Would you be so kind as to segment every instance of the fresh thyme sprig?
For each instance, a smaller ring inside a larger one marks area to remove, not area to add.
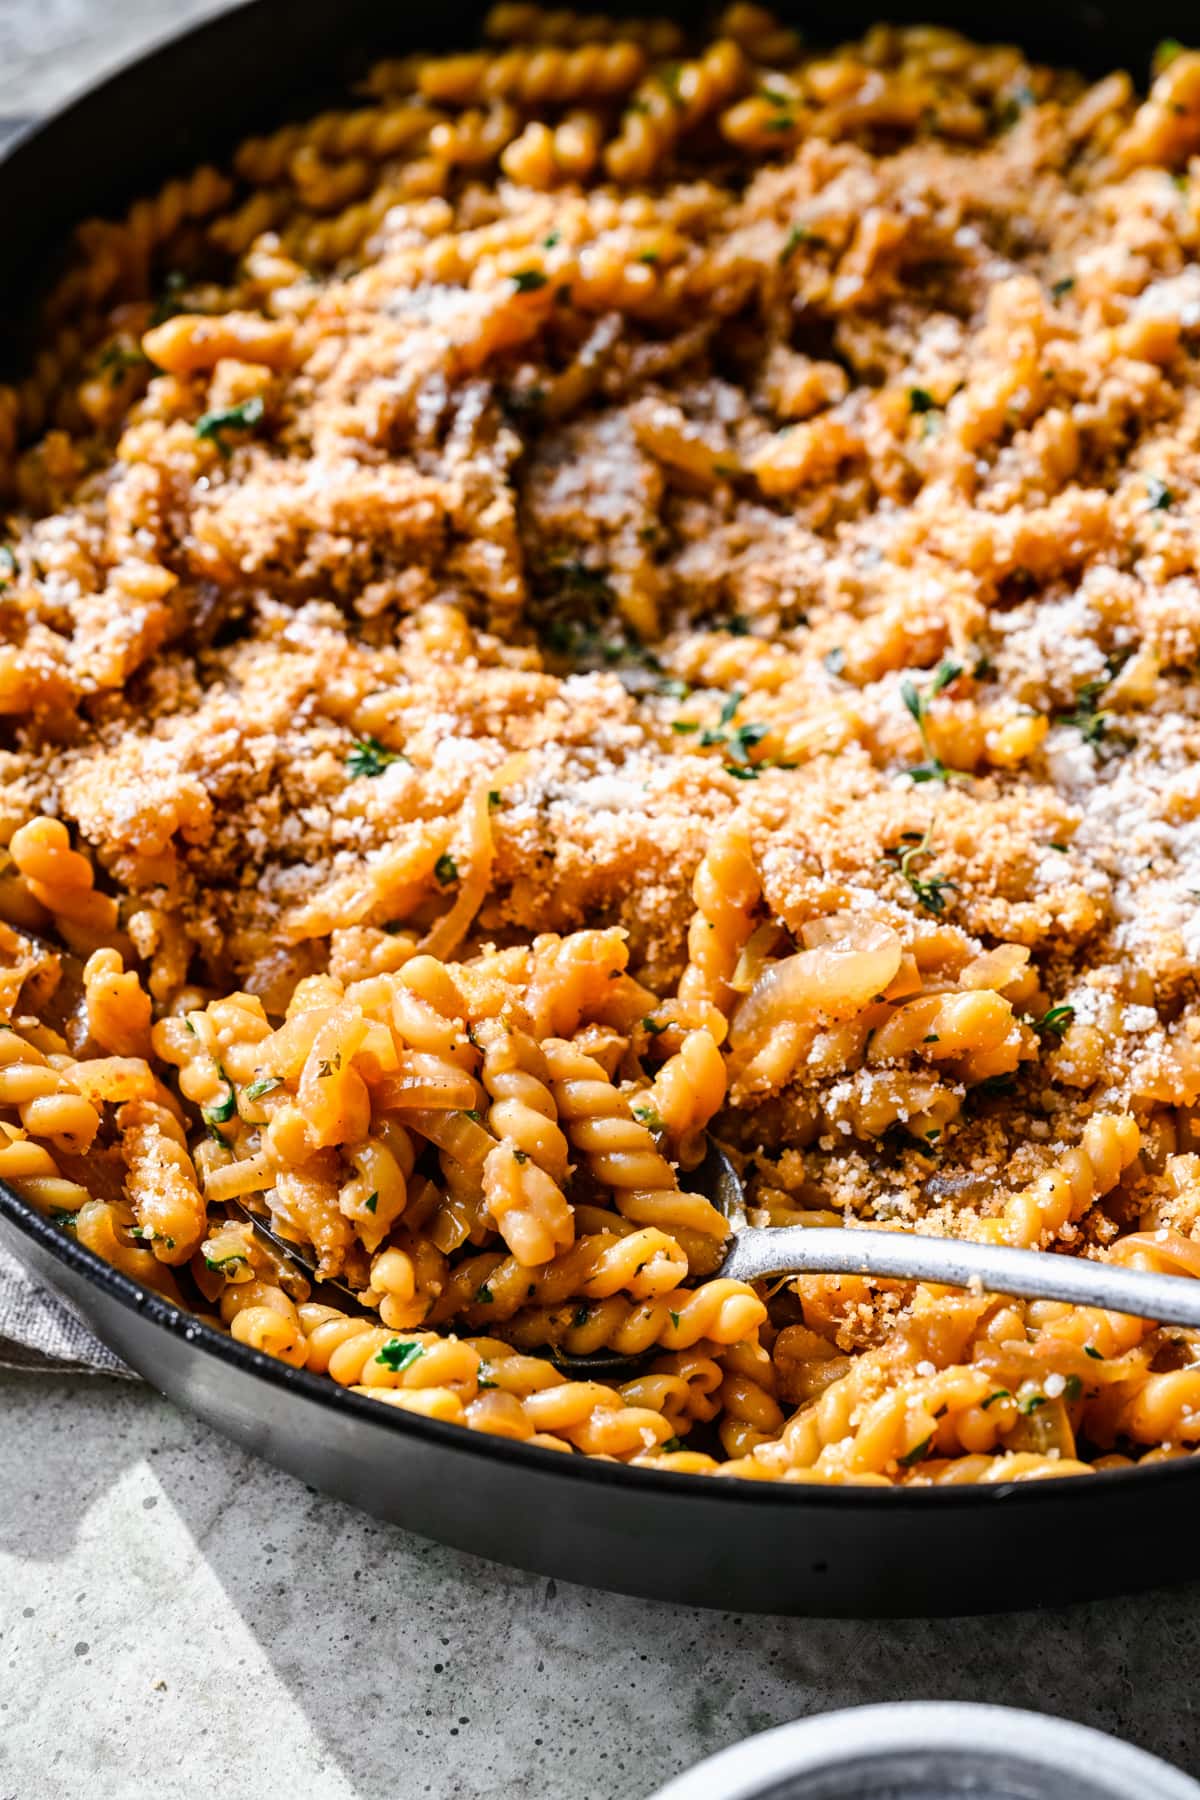
[[[957,883],[934,871],[920,876],[913,867],[917,859],[931,855],[931,842],[933,827],[932,820],[922,836],[910,832],[903,835],[914,840],[903,851],[897,846],[886,853],[885,860],[891,862],[909,887],[921,908],[939,918],[945,912],[947,891],[956,889]]]
[[[907,771],[914,782],[938,781],[947,783],[955,779],[968,779],[963,772],[949,769],[935,751],[928,736],[928,706],[930,701],[956,681],[963,673],[962,666],[950,659],[942,659],[925,693],[922,693],[908,677],[901,680],[900,691],[904,705],[916,724],[926,759]]]

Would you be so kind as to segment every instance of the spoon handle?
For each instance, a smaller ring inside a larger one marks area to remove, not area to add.
[[[1142,1271],[1050,1253],[889,1231],[810,1227],[743,1228],[736,1233],[720,1274],[747,1281],[796,1274],[859,1274],[921,1280],[1032,1299],[1046,1299],[1088,1305],[1182,1326],[1200,1327],[1200,1280]]]

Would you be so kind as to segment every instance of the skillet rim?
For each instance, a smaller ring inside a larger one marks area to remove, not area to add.
[[[686,1497],[695,1505],[854,1511],[946,1511],[987,1506],[1050,1506],[1065,1497],[1065,1483],[1093,1506],[1135,1481],[1147,1491],[1200,1478],[1200,1453],[1150,1466],[1095,1471],[1088,1476],[915,1488],[747,1481],[628,1466],[584,1455],[569,1455],[425,1417],[373,1401],[238,1342],[152,1290],[143,1287],[63,1232],[0,1180],[0,1214],[23,1236],[131,1313],[186,1344],[195,1353],[210,1356],[275,1389],[373,1425],[374,1429],[477,1459],[636,1494]],[[145,83],[186,44],[209,37],[215,44],[231,22],[267,12],[274,0],[235,0],[210,16],[158,36],[142,52],[119,63],[102,78],[73,91],[59,106],[21,126],[0,150],[0,192],[7,168],[39,150],[59,129],[131,83]],[[32,283],[34,291],[53,257],[44,253]],[[262,111],[265,121],[278,116],[269,98]]]
[[[570,1455],[429,1418],[366,1398],[241,1343],[129,1277],[52,1224],[0,1180],[0,1215],[60,1262],[119,1302],[124,1308],[200,1352],[315,1404],[354,1415],[401,1437],[412,1435],[445,1449],[521,1466],[580,1480],[663,1495],[684,1494],[694,1500],[793,1508],[798,1506],[914,1510],[932,1506],[951,1511],[963,1506],[1034,1504],[1040,1496],[1048,1503],[1064,1496],[1064,1484],[1079,1484],[1097,1501],[1115,1485],[1179,1482],[1200,1476],[1200,1454],[1142,1467],[1099,1470],[1088,1476],[1045,1477],[1034,1480],[921,1487],[747,1481],[647,1468],[641,1469],[584,1455]]]

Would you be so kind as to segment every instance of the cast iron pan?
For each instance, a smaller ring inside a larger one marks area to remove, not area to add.
[[[826,1615],[912,1615],[1009,1609],[1160,1583],[1200,1571],[1200,1461],[1052,1482],[926,1490],[789,1487],[639,1471],[517,1445],[386,1408],[241,1346],[131,1283],[0,1187],[0,1241],[71,1302],[105,1342],[163,1392],[232,1438],[307,1482],[433,1539],[548,1575],[645,1596],[736,1610]],[[356,0],[252,0],[131,65],[19,139],[0,165],[0,218],[9,354],[19,356],[19,330],[73,223],[90,212],[117,209],[173,173],[227,153],[241,136],[318,106],[360,73],[372,54],[477,41],[482,5],[446,0],[433,12]],[[837,33],[851,35],[880,18],[933,18],[988,38],[1013,37],[1042,57],[1099,73],[1118,65],[1144,71],[1153,44],[1179,25],[1177,4],[1020,0],[998,12],[992,6],[855,0],[838,10]],[[693,9],[646,0],[644,12]]]

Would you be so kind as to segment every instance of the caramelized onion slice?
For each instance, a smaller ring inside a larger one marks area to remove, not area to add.
[[[802,932],[807,948],[770,966],[760,975],[731,1022],[730,1042],[736,1048],[786,1020],[811,1020],[814,1014],[831,1021],[851,1018],[887,989],[899,970],[902,957],[902,941],[888,925],[858,915],[843,913],[809,923]]]

